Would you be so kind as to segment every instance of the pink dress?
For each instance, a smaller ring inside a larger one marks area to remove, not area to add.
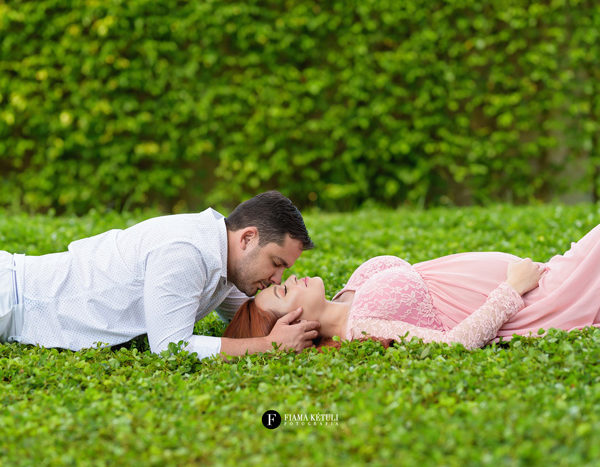
[[[540,281],[539,287],[521,297],[505,282],[508,263],[521,259],[511,254],[495,252],[461,253],[411,265],[398,257],[384,256],[373,258],[364,263],[354,272],[346,285],[334,298],[349,290],[356,292],[348,318],[345,338],[358,338],[365,334],[377,337],[394,338],[406,335],[420,337],[426,342],[460,342],[468,348],[479,347],[502,336],[507,341],[514,334],[536,336],[539,329],[559,328],[567,331],[588,326],[600,326],[600,225],[592,230],[563,255],[555,256],[545,263],[548,269]]]

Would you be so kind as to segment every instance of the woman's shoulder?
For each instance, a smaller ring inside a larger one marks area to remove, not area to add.
[[[342,290],[334,297],[334,299],[338,298],[342,293],[348,290],[356,290],[370,278],[374,275],[387,269],[401,267],[412,268],[411,264],[396,256],[385,255],[383,256],[377,256],[370,259],[361,264],[353,273]]]
[[[392,267],[405,266],[411,266],[411,264],[404,260],[396,256],[386,255],[382,255],[371,258],[363,263],[358,267],[356,271],[365,269],[373,269],[382,270],[387,269]]]
[[[402,267],[412,268],[412,266],[407,261],[395,256],[386,255],[384,256],[377,256],[370,259],[361,264],[354,272],[348,282],[348,284],[354,280],[359,280],[363,281],[377,273],[391,268]]]

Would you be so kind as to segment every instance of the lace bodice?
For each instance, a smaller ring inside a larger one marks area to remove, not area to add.
[[[397,339],[402,336],[422,338],[426,342],[458,342],[471,349],[481,347],[494,338],[502,325],[524,306],[521,296],[507,283],[502,283],[489,296],[487,302],[466,319],[450,330],[445,329],[438,317],[425,282],[409,263],[399,258],[391,256],[380,256],[368,260],[355,271],[344,288],[333,299],[350,290],[355,292],[347,323],[346,338],[351,339],[363,337],[363,332],[373,337]]]
[[[334,299],[346,291],[354,291],[355,295],[350,313],[354,319],[374,317],[389,320],[398,320],[421,327],[443,330],[444,328],[434,309],[430,294],[424,281],[409,263],[397,257],[391,256],[379,256],[370,259],[357,268],[342,291],[338,292]]]

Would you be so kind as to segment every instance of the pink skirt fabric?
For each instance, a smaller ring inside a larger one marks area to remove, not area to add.
[[[524,295],[525,307],[499,329],[498,336],[508,341],[513,334],[536,336],[539,329],[557,328],[569,331],[587,326],[600,326],[600,224],[576,243],[572,243],[570,250],[563,254],[554,256],[545,264],[549,268],[540,281],[539,287]],[[506,279],[507,264],[521,258],[510,254],[497,252],[470,252],[447,256],[413,265],[417,272],[422,276],[430,291],[435,309],[446,329],[451,329],[480,307],[486,301],[488,294]]]

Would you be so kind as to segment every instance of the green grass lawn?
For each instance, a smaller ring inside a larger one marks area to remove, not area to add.
[[[378,465],[435,465],[494,464],[594,465],[600,457],[600,329],[570,332],[552,331],[543,338],[515,338],[509,343],[468,352],[461,347],[405,341],[385,351],[376,343],[345,343],[341,350],[307,351],[299,355],[279,352],[238,358],[229,363],[215,359],[200,362],[183,352],[166,358],[150,354],[143,338],[118,349],[93,349],[77,352],[0,343],[0,465],[174,465],[233,464],[356,465],[368,462]],[[463,251],[506,251],[542,262],[563,251],[600,221],[600,209],[591,205],[557,206],[438,209],[427,211],[366,209],[350,214],[307,213],[305,219],[317,248],[304,254],[290,272],[323,276],[330,298],[361,262],[375,255],[392,254],[414,262]],[[124,228],[154,213],[60,218],[0,213],[0,249],[38,255],[65,249],[70,241],[114,228]],[[284,424],[272,431],[262,427],[261,415],[272,408],[283,416],[333,414],[338,424]],[[218,335],[225,329],[213,314],[195,327],[198,333]]]

